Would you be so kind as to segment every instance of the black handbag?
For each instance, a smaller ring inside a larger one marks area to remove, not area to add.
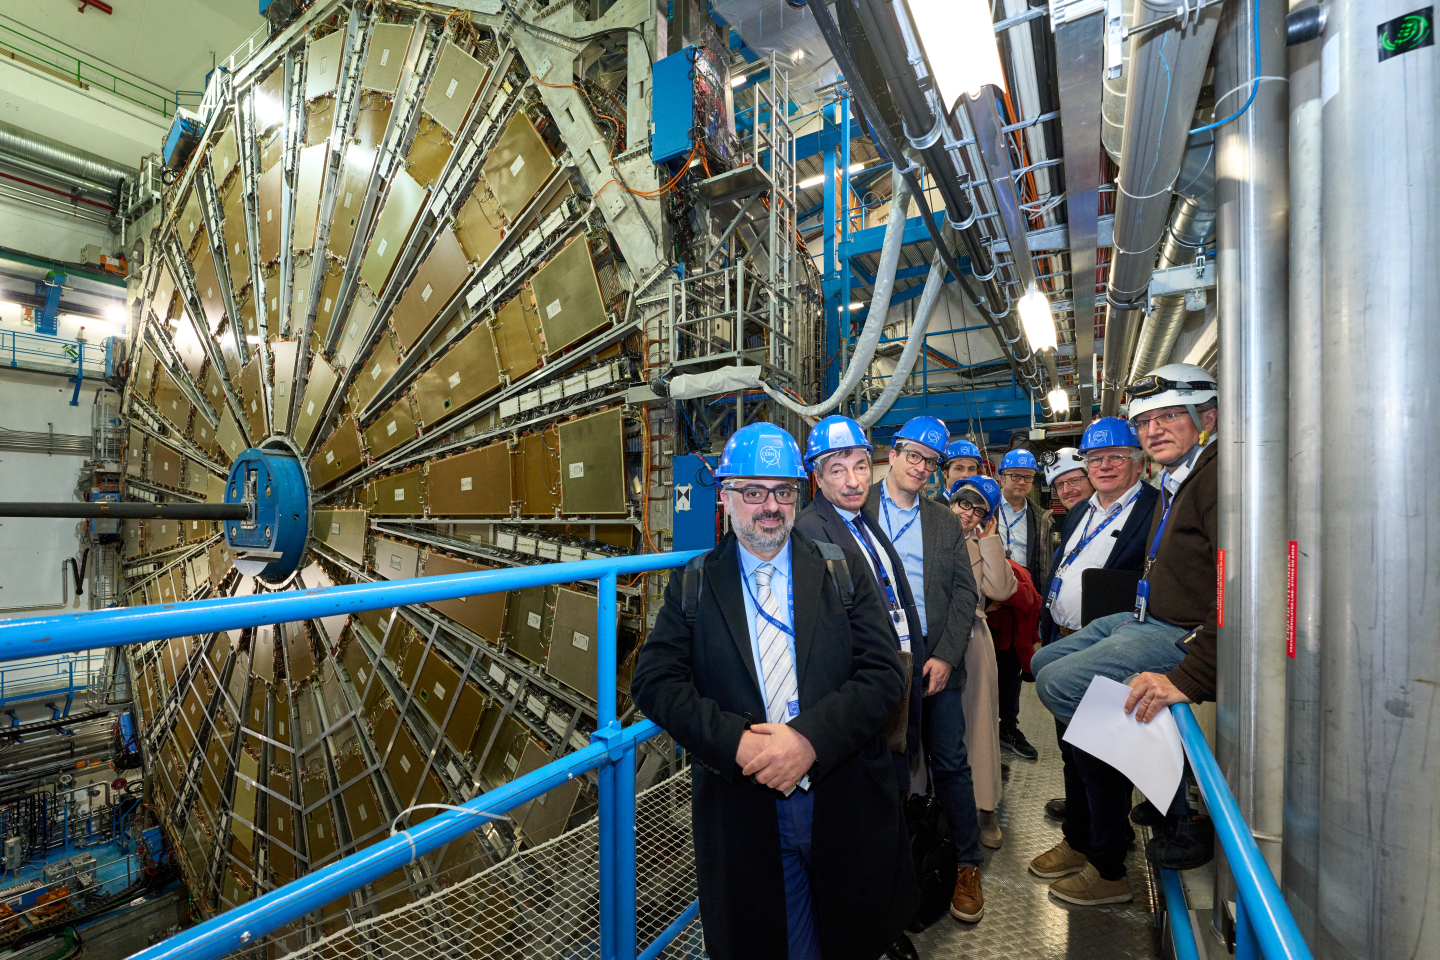
[[[946,914],[950,906],[958,871],[956,856],[945,816],[938,799],[929,793],[911,796],[906,803],[906,815],[910,848],[920,892],[919,906],[907,927],[912,932],[921,932]]]

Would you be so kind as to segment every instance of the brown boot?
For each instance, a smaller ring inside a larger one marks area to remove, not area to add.
[[[978,922],[984,915],[984,902],[978,867],[970,866],[961,866],[958,871],[957,879],[950,910],[952,916],[960,920],[970,923]]]

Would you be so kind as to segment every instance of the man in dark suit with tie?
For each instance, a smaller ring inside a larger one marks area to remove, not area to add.
[[[800,513],[794,530],[816,541],[827,542],[859,553],[890,616],[894,641],[903,665],[908,665],[911,673],[907,696],[887,725],[887,734],[894,726],[903,732],[904,750],[891,743],[897,789],[903,801],[909,794],[912,763],[919,760],[924,651],[918,644],[924,633],[901,560],[883,531],[866,517],[863,510],[871,482],[871,455],[873,448],[857,421],[835,414],[818,422],[810,432],[805,451],[805,464],[817,486],[816,498]],[[919,957],[909,937],[902,933],[886,952],[892,960],[914,960]]]
[[[895,942],[916,908],[918,896],[892,761],[881,729],[903,695],[905,679],[886,610],[859,554],[826,545],[842,562],[823,556],[820,546],[791,533],[804,468],[795,440],[779,428],[764,423],[747,426],[730,438],[716,471],[733,531],[697,565],[672,575],[654,629],[638,655],[631,691],[638,707],[692,754],[692,819],[701,914],[709,956],[719,960],[871,960]]]

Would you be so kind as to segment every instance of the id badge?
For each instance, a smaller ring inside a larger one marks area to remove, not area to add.
[[[794,719],[799,715],[800,711],[799,703],[797,698],[788,701],[786,705],[787,719]]]
[[[903,610],[891,610],[889,614],[899,641],[899,649],[903,652],[911,652],[911,642],[909,632],[908,618]]]
[[[1147,617],[1149,585],[1147,580],[1141,580],[1137,582],[1134,615],[1136,620],[1142,623],[1146,622]]]
[[[1052,579],[1052,585],[1046,600],[1046,604],[1047,608],[1053,605],[1060,591],[1062,584],[1062,580],[1058,575]]]

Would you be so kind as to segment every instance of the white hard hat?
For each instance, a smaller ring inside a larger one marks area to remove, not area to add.
[[[1176,363],[1161,366],[1131,383],[1127,389],[1129,400],[1127,413],[1130,420],[1148,411],[1167,407],[1186,406],[1199,429],[1200,425],[1197,407],[1218,398],[1218,386],[1215,377],[1203,367],[1194,364]]]
[[[1045,464],[1045,480],[1047,484],[1052,486],[1060,477],[1073,471],[1086,469],[1086,462],[1075,447],[1065,447],[1056,451],[1053,455],[1056,459]]]

